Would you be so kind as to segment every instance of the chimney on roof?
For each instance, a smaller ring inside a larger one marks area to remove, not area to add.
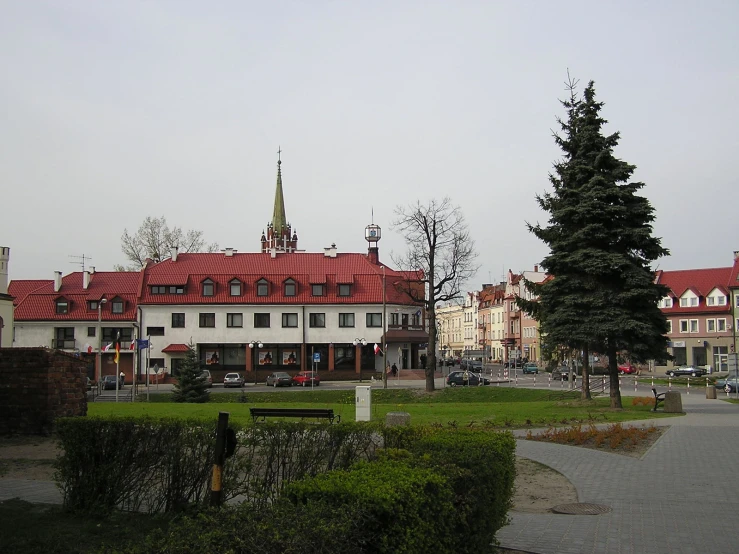
[[[337,254],[337,250],[336,245],[335,243],[332,243],[330,247],[326,248],[324,248],[324,253],[325,257],[329,257],[336,258]]]
[[[534,272],[538,272],[539,267],[538,265],[534,265]]]
[[[54,292],[59,292],[61,288],[62,275],[62,271],[55,271],[54,274]]]
[[[95,273],[96,269],[95,270],[95,266],[90,266],[90,273],[91,275]]]
[[[225,253],[225,257],[232,257],[235,252],[237,252],[238,251],[230,247],[226,247],[223,251]]]
[[[270,252],[271,258],[273,259],[277,257],[277,250],[275,247],[271,247]]]
[[[178,251],[178,247],[176,246],[175,246],[171,248],[171,260],[172,262],[176,262],[177,260]]]
[[[8,276],[9,272],[8,267],[10,251],[10,247],[0,247],[0,294],[7,294],[8,290]]]
[[[734,251],[734,259],[735,261],[739,260],[739,251]]]
[[[89,286],[91,273],[88,271],[83,271],[82,278],[82,286],[84,290],[87,290]]]

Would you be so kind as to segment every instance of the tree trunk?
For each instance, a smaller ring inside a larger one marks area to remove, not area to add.
[[[591,400],[591,395],[589,381],[589,373],[590,369],[589,362],[589,349],[586,344],[583,348],[583,363],[582,386],[582,390],[581,399],[586,400]]]
[[[426,392],[433,392],[435,389],[435,383],[434,381],[437,361],[436,356],[437,331],[436,327],[435,307],[432,303],[428,308],[428,317],[429,339],[427,350],[428,354],[427,365],[425,369],[426,383]]]
[[[621,409],[622,405],[619,383],[618,370],[617,353],[615,347],[609,344],[607,348],[607,353],[609,360],[608,365],[609,369],[610,389],[610,407]]]

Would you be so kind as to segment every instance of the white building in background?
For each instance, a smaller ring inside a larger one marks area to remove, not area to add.
[[[13,298],[8,289],[9,262],[10,252],[10,248],[0,246],[0,347],[8,347],[12,346],[13,338],[13,331],[14,313]]]

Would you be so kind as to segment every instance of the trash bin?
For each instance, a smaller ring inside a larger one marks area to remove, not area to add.
[[[716,399],[717,397],[717,392],[715,387],[709,385],[706,389],[706,398],[709,399]]]

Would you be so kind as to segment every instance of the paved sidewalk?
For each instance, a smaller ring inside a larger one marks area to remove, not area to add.
[[[641,459],[587,449],[525,440],[518,440],[517,454],[545,464],[561,472],[575,485],[580,502],[603,504],[612,508],[612,513],[596,516],[511,513],[511,524],[497,533],[501,546],[545,554],[570,553],[729,553],[739,551],[735,522],[739,504],[739,406],[718,400],[707,400],[696,391],[689,395],[682,391],[683,406],[687,416],[654,420],[657,425],[670,425],[669,429]]]

